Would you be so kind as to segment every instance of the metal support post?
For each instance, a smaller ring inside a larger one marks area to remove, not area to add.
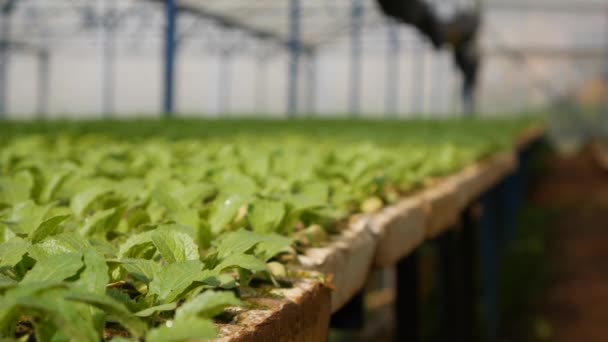
[[[298,109],[300,63],[302,46],[301,41],[301,0],[290,0],[289,13],[290,51],[290,59],[288,75],[288,116],[292,117],[296,116]]]
[[[351,50],[350,73],[349,112],[356,117],[360,115],[361,81],[362,55],[362,33],[364,14],[363,0],[351,0]]]
[[[474,341],[476,336],[477,328],[477,315],[476,306],[478,301],[476,275],[477,273],[478,250],[477,223],[474,217],[474,211],[471,205],[462,213],[461,220],[462,228],[459,241],[461,258],[461,268],[460,272],[462,291],[459,302],[461,319],[461,329],[463,341]]]
[[[523,189],[521,164],[518,164],[518,169],[512,174],[507,177],[504,182],[503,200],[502,205],[502,218],[503,230],[500,235],[501,241],[500,249],[503,251],[507,244],[515,238],[517,231],[517,219],[522,205],[523,197]]]
[[[8,77],[10,58],[11,23],[11,14],[15,2],[9,1],[0,8],[0,119],[5,118],[8,108]]]
[[[400,71],[400,46],[399,27],[394,21],[390,21],[387,26],[388,30],[388,45],[386,67],[386,88],[385,92],[386,96],[385,101],[385,111],[388,116],[396,116],[399,111],[399,101],[400,85],[399,83],[400,79],[399,75]]]
[[[413,67],[412,74],[413,75],[412,82],[412,102],[414,115],[421,115],[425,112],[426,82],[426,71],[425,73],[426,65],[426,52],[424,47],[421,42],[417,41],[413,43],[412,69]]]
[[[336,312],[332,315],[330,324],[332,328],[343,330],[358,330],[363,328],[364,324],[364,316],[365,312],[364,305],[364,291],[361,291],[352,298],[352,299]]]
[[[226,49],[222,49],[220,56],[219,63],[218,93],[219,115],[227,115],[232,109],[232,82],[233,52],[228,48]]]
[[[445,114],[443,105],[444,99],[444,92],[446,81],[446,76],[447,72],[444,70],[445,66],[443,54],[437,54],[435,57],[435,64],[433,68],[432,84],[431,97],[431,107],[435,106],[432,109],[433,113],[438,116],[442,116]]]
[[[395,341],[404,341],[415,342],[420,340],[419,297],[418,299],[419,287],[419,251],[414,251],[413,253],[399,261],[396,266],[396,291],[395,310],[396,324]]]
[[[115,111],[114,89],[115,69],[115,33],[116,17],[114,0],[101,0],[101,22],[100,29],[101,51],[101,101],[101,114],[105,117],[111,117]]]
[[[467,342],[471,341],[465,338],[465,331],[464,324],[466,320],[461,309],[466,306],[464,299],[468,291],[465,287],[466,282],[464,271],[466,268],[463,264],[465,259],[463,254],[461,242],[461,232],[454,227],[438,237],[436,241],[439,253],[440,270],[439,274],[440,294],[440,307],[438,320],[439,324],[438,335],[438,340],[443,341]]]
[[[50,82],[50,55],[48,50],[41,50],[38,55],[38,74],[37,83],[38,87],[37,92],[37,112],[40,118],[44,118],[48,113],[49,98]]]
[[[256,58],[255,85],[254,91],[255,101],[255,106],[257,113],[263,113],[267,110],[266,105],[267,89],[268,67],[267,57],[264,53],[259,53]]]
[[[177,46],[176,40],[178,13],[177,0],[165,0],[166,22],[165,36],[164,83],[163,115],[167,117],[171,117],[174,115],[175,79],[175,70]]]
[[[307,72],[308,70],[307,83],[308,87],[307,92],[307,111],[309,115],[314,115],[317,110],[317,53],[313,49],[308,55]]]
[[[505,181],[504,204],[503,222],[505,229],[502,239],[503,246],[506,246],[509,242],[514,240],[517,234],[517,220],[526,199],[526,194],[528,186],[527,180],[528,176],[528,170],[535,143],[530,144],[532,145],[526,146],[518,152],[518,166],[514,173],[509,176]]]
[[[482,310],[485,324],[485,339],[490,342],[497,341],[498,335],[499,310],[498,305],[498,297],[500,246],[500,234],[502,230],[501,211],[501,194],[503,185],[499,184],[484,194],[482,199],[483,209],[481,224],[480,240],[481,244],[481,274],[483,294]]]

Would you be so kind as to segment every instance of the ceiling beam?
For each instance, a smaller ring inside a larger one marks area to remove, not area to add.
[[[286,48],[291,48],[291,43],[288,38],[273,31],[261,29],[243,22],[237,19],[228,17],[219,13],[215,13],[201,6],[191,6],[180,4],[178,4],[178,11],[191,14],[210,21],[223,28],[232,29],[242,31],[247,33],[258,39],[272,41]],[[302,44],[302,49],[307,53],[315,48],[311,45],[304,42]],[[147,0],[159,3],[164,3],[164,0]]]
[[[541,11],[545,13],[582,14],[598,14],[596,15],[608,14],[608,4],[604,3],[573,1],[555,0],[557,1],[525,1],[499,0],[491,1],[492,0],[484,2],[483,6],[486,10],[523,11]]]
[[[608,50],[601,48],[597,48],[591,47],[587,48],[553,47],[519,47],[515,48],[502,46],[484,48],[484,55],[494,57],[525,58],[564,59],[596,59],[600,60],[605,59],[608,54]]]

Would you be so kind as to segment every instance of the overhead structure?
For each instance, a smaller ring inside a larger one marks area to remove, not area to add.
[[[212,77],[229,77],[232,72],[233,80],[212,81],[211,97],[217,100],[219,109],[251,110],[287,113],[294,116],[305,111],[362,113],[381,112],[389,114],[408,112],[435,112],[456,99],[457,72],[449,69],[449,59],[430,50],[416,30],[389,20],[380,12],[374,0],[57,0],[0,0],[0,4],[15,3],[12,19],[15,25],[5,29],[9,20],[1,20],[1,35],[12,35],[10,39],[0,37],[4,48],[0,54],[0,110],[6,105],[7,78],[11,54],[21,49],[15,42],[52,49],[40,54],[39,79],[48,78],[49,67],[60,68],[61,59],[52,51],[94,43],[100,62],[100,112],[108,113],[125,111],[114,104],[126,105],[116,90],[124,82],[119,71],[125,48],[134,46],[156,58],[161,55],[164,63],[154,73],[162,70],[160,88],[155,84],[149,89],[162,96],[159,102],[162,113],[173,115],[177,109],[193,112],[194,101],[176,95],[176,81],[178,59],[190,64],[192,54],[219,56],[224,67],[213,70]],[[606,36],[608,5],[604,0],[583,0],[576,3],[564,0],[484,0],[483,5],[484,15],[481,45],[485,55],[482,86],[491,99],[511,96],[505,84],[510,82],[515,90],[525,84],[560,84],[559,90],[575,86],[581,79],[603,71],[602,58],[608,66],[608,40]],[[236,94],[244,79],[253,84],[250,108],[231,106],[230,101],[249,101],[248,95]],[[429,1],[446,17],[457,10],[458,1]],[[60,93],[58,86],[53,81],[31,86],[40,93]],[[242,57],[250,57],[258,68],[240,78]],[[157,113],[159,107],[138,104],[131,107]],[[520,66],[507,73],[499,64],[506,61]],[[38,113],[47,106],[48,101],[39,96]],[[565,68],[576,70],[565,78],[557,72]],[[189,104],[176,104],[177,98],[184,98]],[[270,93],[270,86],[286,93]],[[34,6],[41,20],[32,17]],[[12,58],[15,66],[24,61]],[[30,108],[29,103],[13,108]],[[53,106],[60,107],[60,101],[52,101]],[[339,52],[341,59],[330,60]],[[213,109],[214,100],[205,102]],[[445,101],[446,94],[455,99]],[[24,80],[15,76],[12,82]]]
[[[312,56],[317,47],[350,35],[352,41],[349,104],[350,112],[356,115],[360,110],[360,92],[362,43],[361,38],[363,25],[385,25],[386,19],[376,11],[374,1],[352,0],[339,0],[330,2],[323,0],[261,0],[257,1],[243,0],[148,0],[165,3],[166,15],[165,68],[164,102],[163,111],[169,117],[174,110],[175,59],[177,52],[175,41],[178,13],[187,13],[207,19],[223,28],[246,32],[255,38],[270,41],[286,48],[289,53],[287,104],[286,112],[291,116],[295,116],[299,109],[301,62],[303,55]],[[363,13],[367,14],[363,23]],[[309,82],[315,78],[309,76]]]

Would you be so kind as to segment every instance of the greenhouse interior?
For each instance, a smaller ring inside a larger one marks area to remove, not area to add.
[[[608,0],[0,0],[0,341],[273,341],[451,341],[594,342],[608,339]]]

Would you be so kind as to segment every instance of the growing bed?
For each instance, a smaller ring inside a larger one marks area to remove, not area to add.
[[[36,336],[37,340],[69,339],[91,341],[110,339],[161,341],[214,338],[225,340],[254,340],[266,336],[278,339],[312,340],[323,335],[331,312],[336,310],[361,288],[372,265],[390,265],[425,240],[445,230],[464,205],[513,168],[515,140],[532,124],[529,120],[409,121],[347,121],[335,120],[283,121],[247,120],[207,121],[170,121],[7,123],[0,130],[0,333],[4,336]],[[317,312],[316,319],[306,319],[306,312]]]

